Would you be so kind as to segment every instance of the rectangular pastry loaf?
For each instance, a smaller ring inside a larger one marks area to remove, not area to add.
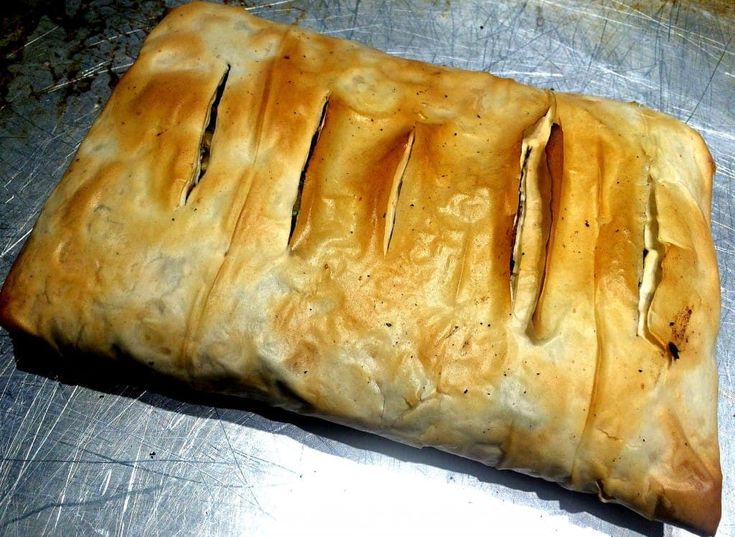
[[[719,277],[709,227],[713,162],[701,137],[683,124],[640,106],[536,89],[509,80],[396,58],[352,43],[257,19],[241,9],[196,3],[173,10],[149,36],[135,64],[122,79],[45,207],[0,296],[0,319],[7,328],[44,339],[58,349],[129,358],[202,388],[267,399],[276,404],[421,446],[433,446],[492,465],[538,476],[627,506],[649,518],[673,522],[708,535],[715,532],[720,516],[721,479],[716,419],[717,371],[713,353],[719,318]]]

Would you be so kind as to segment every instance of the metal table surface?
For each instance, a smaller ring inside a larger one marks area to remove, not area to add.
[[[359,432],[247,403],[237,405],[140,384],[113,371],[75,376],[19,358],[6,331],[0,332],[0,535],[283,535],[289,530],[303,534],[455,534],[668,535],[686,534],[683,530],[648,521],[620,507],[519,474],[498,471],[432,450],[417,450]],[[529,0],[486,3],[478,0],[333,1],[280,1],[246,8],[265,18],[299,24],[338,37],[350,38],[397,55],[464,68],[489,71],[535,85],[636,101],[679,118],[703,133],[718,165],[714,191],[713,228],[722,280],[722,321],[717,353],[720,375],[719,423],[722,449],[724,511],[719,536],[735,534],[735,252],[735,10],[730,0],[706,1]],[[145,36],[171,5],[155,0],[138,2],[30,0],[26,5],[3,7],[0,66],[0,280],[5,277],[50,190],[56,184],[119,77],[133,61]]]

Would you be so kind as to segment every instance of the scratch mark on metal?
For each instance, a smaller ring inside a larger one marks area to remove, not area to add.
[[[62,503],[58,502],[49,503],[25,512],[21,515],[10,519],[0,525],[0,530],[5,529],[16,523],[47,510],[59,507],[63,505],[70,506],[101,506],[107,503],[127,496],[131,494],[137,495],[146,494],[162,489],[162,486],[153,486],[131,491],[118,493],[105,497],[94,499]]]
[[[55,26],[38,36],[26,42],[23,46],[16,49],[11,52],[8,56],[12,56],[21,50],[28,48],[37,42],[50,34],[60,28],[59,26]]]
[[[710,87],[715,75],[717,71],[734,36],[732,34],[728,40],[728,41],[723,50],[723,51],[714,67],[705,87],[702,92],[695,106],[685,121],[688,124],[692,117],[696,112]]]
[[[228,446],[235,464],[238,471],[241,483],[249,492],[253,500],[253,502],[264,515],[271,517],[271,515],[264,510],[260,504],[255,494],[249,484],[238,459],[235,451],[231,443],[229,436],[220,415],[219,410],[215,407],[215,413],[217,417],[217,420],[223,433]]]

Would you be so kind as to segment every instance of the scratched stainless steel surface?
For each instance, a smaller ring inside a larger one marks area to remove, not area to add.
[[[685,531],[646,521],[631,512],[526,476],[497,471],[431,450],[416,450],[362,433],[249,404],[233,405],[144,385],[107,373],[107,379],[69,376],[54,370],[16,362],[16,351],[6,332],[0,332],[0,535],[273,535],[287,532],[336,534],[455,533],[493,534],[678,535]],[[362,42],[395,54],[447,65],[489,71],[543,87],[634,100],[682,119],[704,134],[717,163],[712,225],[721,269],[723,305],[718,353],[721,387],[719,414],[724,476],[724,510],[719,535],[735,535],[735,374],[735,10],[729,0],[702,2],[638,2],[633,6],[615,0],[498,2],[463,1],[331,2],[287,0],[248,8],[256,14]],[[133,62],[144,37],[168,7],[162,2],[36,1],[3,16],[2,59],[8,65],[0,80],[0,278],[4,279],[50,190],[57,182],[120,74]]]

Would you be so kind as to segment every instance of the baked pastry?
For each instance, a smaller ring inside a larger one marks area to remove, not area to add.
[[[538,476],[627,506],[648,517],[676,523],[706,534],[714,533],[719,520],[721,483],[716,420],[717,374],[713,353],[719,317],[719,286],[709,216],[713,162],[701,138],[684,124],[639,106],[536,89],[508,80],[390,57],[359,45],[260,20],[237,8],[192,3],[171,12],[149,36],[136,63],[122,79],[45,208],[4,285],[0,301],[0,320],[10,329],[42,338],[55,347],[115,357],[129,356],[158,371],[208,389],[254,397],[421,446],[430,445],[492,465]]]

